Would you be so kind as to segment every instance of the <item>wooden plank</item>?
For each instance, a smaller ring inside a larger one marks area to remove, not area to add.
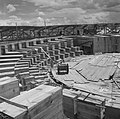
[[[52,118],[47,118],[50,119],[57,119],[55,118],[60,119],[68,119],[68,118],[64,116],[63,111],[59,111],[59,112],[55,114],[57,115],[53,115]]]
[[[66,116],[72,119],[74,119],[74,115],[76,112],[75,102],[75,98],[77,98],[77,94],[81,93],[78,91],[72,91],[65,89],[63,91],[63,109]]]
[[[19,95],[20,94],[19,87],[15,87],[17,88],[10,89],[2,93],[0,93],[0,97],[1,96],[5,98],[10,99],[14,97]],[[1,102],[1,101],[0,100],[0,102]]]
[[[100,61],[104,58],[104,55],[97,55],[99,56],[95,56],[95,58],[91,59],[89,63],[93,65],[98,65]]]
[[[84,60],[74,67],[75,69],[79,71],[80,70],[81,71],[82,70],[88,65],[89,59],[85,60],[87,59]]]
[[[55,115],[57,114],[55,113],[60,113],[58,112],[63,111],[62,104],[62,102],[59,102],[54,105],[51,105],[48,107],[43,111],[37,115],[33,118],[31,119],[47,119],[51,118]]]
[[[97,71],[95,73],[92,78],[94,82],[95,81],[100,81],[98,80],[102,77],[100,77],[104,69],[105,71],[105,68],[102,68],[98,67]]]
[[[80,101],[80,100],[77,100],[77,112],[81,112],[82,113],[82,112],[87,112],[86,114],[88,113],[92,115],[97,115],[100,116],[100,107],[95,105],[94,103],[89,103],[85,101]],[[87,115],[86,116],[87,116]]]
[[[5,78],[1,78],[0,81],[0,93],[2,93],[10,89],[13,89],[20,86],[18,85],[19,83],[17,78],[13,77],[12,78],[10,77],[3,77]]]
[[[80,84],[84,83],[88,83],[88,81],[81,75],[75,70],[71,70],[72,78],[73,78],[75,83],[82,83]]]
[[[62,100],[62,95],[61,88],[59,87],[55,87],[44,85],[42,85],[25,93],[23,93],[23,94],[12,99],[10,100],[13,101],[16,103],[24,105],[28,107],[29,115],[32,118],[36,116],[35,115],[39,114],[41,112],[51,105],[51,103],[56,103]],[[7,114],[12,117],[16,119],[25,119],[25,114],[27,117],[28,115],[26,115],[26,110],[6,103],[2,103],[1,105],[0,103],[0,111],[1,111],[5,110],[5,114]]]
[[[94,81],[92,78],[92,77],[96,72],[98,68],[97,66],[91,66],[88,73],[86,74],[86,78],[89,80]]]
[[[20,94],[19,87],[19,83],[18,79],[17,79],[14,77],[3,77],[5,78],[1,78],[0,83],[0,96],[2,96],[8,99],[12,98]],[[1,100],[0,102],[2,102]]]

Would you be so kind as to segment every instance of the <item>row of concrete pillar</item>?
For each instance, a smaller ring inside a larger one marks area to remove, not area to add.
[[[18,51],[25,51],[28,53],[20,60],[27,61],[29,62],[29,66],[33,65],[34,64],[39,64],[40,67],[48,65],[51,66],[57,61],[61,59],[63,60],[69,57],[73,57],[81,55],[82,53],[79,47],[74,47],[73,44],[73,40],[71,39],[62,39],[58,40],[53,40],[55,41],[50,40],[46,43],[43,43],[31,46],[28,45],[28,47],[19,49]]]
[[[48,66],[52,67],[55,62],[61,59],[63,59],[63,60],[69,57],[73,57],[78,56],[82,53],[79,47],[74,47],[73,44],[73,39],[57,39],[53,40],[49,39],[49,40],[44,42],[44,38],[43,40],[39,40],[39,43],[38,40],[34,39],[28,42],[28,41],[21,42],[5,45],[6,49],[5,50],[5,54],[7,54],[7,52],[13,52],[11,51],[18,52],[24,52],[27,54],[24,54],[22,58],[16,63],[20,63],[19,64],[19,66],[15,65],[15,74],[19,74],[21,76],[25,78],[28,77],[27,80],[29,80],[29,76],[31,78],[30,72],[29,69],[30,67],[34,67],[34,65],[36,65],[40,68],[47,66]],[[20,64],[25,63],[25,65],[27,61],[29,65],[28,66],[21,65]],[[36,70],[34,71],[37,71],[37,67]],[[18,44],[18,49],[17,47]],[[39,75],[39,72],[38,73]]]

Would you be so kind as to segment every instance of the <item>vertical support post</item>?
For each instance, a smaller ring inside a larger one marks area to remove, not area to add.
[[[16,23],[16,29],[17,41],[18,39],[18,33],[17,22]]]
[[[3,41],[2,32],[1,30],[0,37],[1,41]]]

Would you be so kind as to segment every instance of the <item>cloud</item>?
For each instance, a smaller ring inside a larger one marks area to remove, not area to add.
[[[41,17],[36,17],[38,18],[34,18],[30,20],[29,19],[29,24],[33,26],[44,26],[44,19]]]
[[[5,15],[5,13],[1,11],[0,10],[0,15]]]
[[[41,16],[44,16],[46,14],[42,12],[39,12],[40,17]]]
[[[112,7],[116,6],[120,4],[120,0],[93,0],[93,2],[98,4],[100,7]]]
[[[110,8],[115,7],[119,5],[120,5],[120,0],[22,0],[25,1],[30,2],[35,4],[35,6],[39,6],[39,10],[43,12],[49,12],[49,13],[60,10],[68,8],[80,8],[84,10],[89,10],[87,11],[95,9],[98,10],[104,10],[102,11],[107,10],[107,11],[109,10],[111,12]]]
[[[34,13],[35,14],[37,14],[39,16],[44,16],[45,14],[45,13],[41,11],[40,12],[37,8]]]
[[[8,19],[0,20],[0,26],[16,26],[16,22],[17,24],[17,25],[21,26],[25,26],[28,25],[26,26],[30,25],[29,21],[27,20],[25,20],[21,18],[14,15],[11,16],[10,15]]]
[[[15,9],[14,5],[10,4],[7,5],[8,13],[15,11],[16,11],[16,7]]]
[[[21,22],[23,20],[19,17],[14,15],[10,16],[9,17],[9,21],[14,22]]]
[[[88,24],[95,23],[104,22],[108,21],[109,23],[109,10],[108,12],[92,10],[91,12],[89,9],[89,11],[81,9],[82,8],[63,8],[65,9],[58,10],[51,13],[46,14],[46,16],[45,17],[50,19],[53,18],[55,19],[51,21],[53,22],[51,23],[57,23],[57,22],[61,24],[77,24],[90,23]]]
[[[60,4],[55,0],[22,0],[24,1],[31,2],[35,4],[37,6],[55,6]],[[60,0],[58,0],[58,1],[59,1]]]
[[[86,11],[80,8],[65,8],[60,10],[58,10],[47,14],[45,15],[49,18],[50,17],[57,17],[55,18],[59,17],[57,18],[62,18],[66,17],[71,18],[71,17],[75,19],[77,15],[78,16],[82,14],[86,14]]]

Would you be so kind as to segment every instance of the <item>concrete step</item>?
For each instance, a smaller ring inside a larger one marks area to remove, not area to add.
[[[6,55],[23,55],[25,53],[23,52],[15,52],[11,51],[13,52],[6,52],[5,56]]]
[[[61,54],[60,53],[60,50],[54,50],[54,54],[57,55]]]
[[[0,67],[0,73],[8,72],[13,71],[14,71],[14,66],[10,67]]]
[[[29,70],[30,74],[35,73],[39,73],[39,70]]]
[[[65,53],[65,58],[70,57],[70,53]]]
[[[83,52],[84,51],[80,50],[75,52],[75,56],[79,56],[83,54]]]
[[[22,68],[30,66],[27,64],[22,64],[22,62],[20,66],[20,64],[16,64],[15,67],[16,68]]]
[[[61,48],[62,49],[59,49],[61,54],[64,54],[65,53],[65,49]]]
[[[35,80],[34,76],[26,76],[28,77],[24,77],[24,79],[26,83],[27,84],[31,82],[29,81],[34,81]]]
[[[65,55],[61,53],[60,56],[61,59],[64,59],[65,57]]]
[[[80,50],[80,47],[74,46],[76,47],[71,47],[71,51],[77,52],[76,51]]]
[[[0,63],[7,63],[12,62],[16,62],[20,59],[19,58],[16,58],[12,59],[0,59]]]
[[[29,67],[29,70],[34,70],[39,69],[36,65],[32,67]]]
[[[28,72],[22,72],[24,73],[20,73],[18,74],[22,77],[26,77],[30,75],[30,73]]]
[[[31,65],[33,64],[33,62],[32,58],[24,58],[19,61],[20,62],[28,62],[30,66]]]
[[[43,84],[44,81],[38,78],[39,79],[35,79],[35,82],[38,82],[36,83],[40,85]]]
[[[53,50],[49,50],[48,53],[50,56],[54,56],[54,51]]]
[[[9,59],[20,58],[23,56],[21,55],[0,55],[0,59]]]
[[[75,52],[70,51],[72,52],[70,52],[70,57],[75,57]]]
[[[54,62],[55,59],[55,56],[51,56],[51,58]]]
[[[23,57],[22,60],[31,60],[33,62],[31,63],[36,63],[37,61],[37,56],[26,56],[28,57]]]
[[[29,67],[22,67],[18,68],[15,68],[15,74],[26,72],[29,72]]]
[[[39,76],[41,74],[38,72],[34,72],[36,73],[30,73],[30,75],[35,76]]]
[[[4,63],[0,63],[0,68],[3,67],[10,67],[15,66],[15,63],[17,62],[8,62]]]
[[[65,48],[65,52],[66,52],[70,53],[71,52],[71,48],[67,48],[69,47]]]
[[[38,54],[40,55],[40,59],[44,59],[45,58],[45,54],[43,53]]]
[[[8,76],[9,77],[13,77],[15,75],[14,71],[8,71],[10,72],[6,72],[0,73],[0,78]]]
[[[23,62],[24,61],[21,62],[20,60],[18,63],[17,61],[16,67],[20,67],[25,66],[29,64],[27,61]]]
[[[47,78],[49,77],[47,75],[37,75],[39,76],[35,76],[35,80],[45,80],[43,79]]]
[[[55,60],[59,60],[60,59],[60,55],[55,55]]]

